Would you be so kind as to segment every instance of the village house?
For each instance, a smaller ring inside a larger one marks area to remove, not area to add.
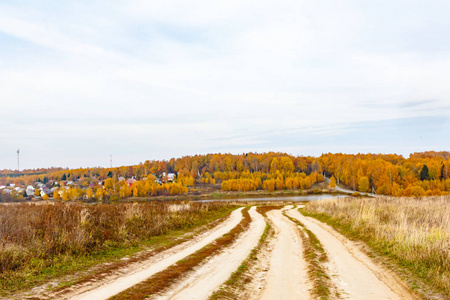
[[[27,196],[33,196],[35,192],[35,188],[31,185],[28,185],[26,189],[26,192]]]
[[[49,190],[45,191],[44,189],[41,189],[40,194],[41,197],[45,197],[43,196],[48,195],[47,191]]]
[[[173,182],[175,178],[175,174],[173,173],[167,173],[167,175],[164,171],[162,174],[161,181],[165,183],[169,182]]]
[[[173,182],[175,179],[175,173],[168,173],[167,176],[167,181],[169,182]]]

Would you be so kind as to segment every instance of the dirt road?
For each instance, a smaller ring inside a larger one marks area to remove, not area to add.
[[[183,258],[191,254],[205,246],[224,234],[228,232],[239,223],[242,218],[241,209],[240,209],[233,211],[229,219],[217,227],[203,234],[198,238],[179,245],[161,253],[151,258],[147,261],[142,263],[139,269],[132,271],[102,285],[79,295],[70,295],[71,299],[89,300],[94,299],[98,300],[102,299],[106,299],[119,293],[159,272]]]
[[[266,285],[263,291],[258,297],[260,299],[310,299],[309,291],[311,287],[308,282],[306,266],[306,262],[302,256],[302,246],[298,231],[294,224],[282,215],[282,211],[278,210],[274,210],[266,213],[275,228],[276,235],[273,248],[271,255],[269,269],[266,275]]]
[[[229,278],[231,274],[235,271],[256,245],[265,228],[265,223],[264,219],[260,214],[256,212],[256,207],[252,207],[249,211],[252,221],[250,227],[230,248],[226,249],[220,254],[210,259],[209,261],[198,268],[190,275],[185,278],[174,287],[171,287],[167,293],[161,295],[156,299],[172,299],[176,300],[201,299],[207,299],[216,288]]]
[[[312,218],[306,217],[301,214],[295,209],[287,211],[288,215],[301,221],[310,231],[314,233],[322,244],[330,259],[329,268],[330,275],[338,289],[339,293],[343,299],[414,299],[414,297],[408,292],[406,288],[395,275],[377,265],[352,242],[338,233],[332,228]]]

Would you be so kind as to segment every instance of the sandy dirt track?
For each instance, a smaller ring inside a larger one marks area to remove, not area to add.
[[[98,300],[102,299],[106,299],[119,293],[165,269],[179,260],[191,254],[205,246],[229,231],[237,225],[242,220],[242,207],[232,212],[229,218],[221,224],[211,230],[209,230],[196,239],[188,241],[160,253],[141,264],[140,268],[129,273],[123,275],[98,287],[78,295],[71,295],[66,298],[89,300],[94,299]]]
[[[307,266],[302,254],[302,246],[298,231],[295,225],[282,215],[282,210],[272,210],[267,213],[268,218],[270,219],[275,228],[276,235],[270,261],[270,267],[266,275],[266,285],[263,291],[257,298],[266,300],[275,299],[310,299],[309,291],[312,286],[308,283],[307,274]]]
[[[258,241],[264,230],[265,226],[264,218],[256,211],[256,207],[253,206],[249,211],[252,221],[249,228],[231,247],[227,248],[221,253],[213,257],[204,264],[200,266],[192,273],[178,283],[167,292],[155,298],[158,299],[174,299],[178,300],[201,299],[208,299],[212,292],[228,279],[233,272],[237,269],[245,258],[249,255],[251,250],[257,245]]]
[[[393,274],[377,265],[352,242],[341,235],[332,228],[325,224],[315,219],[303,216],[296,209],[292,209],[286,212],[288,215],[301,221],[309,230],[315,234],[322,244],[330,259],[329,270],[340,295],[343,299],[362,299],[367,300],[374,299],[415,299]]]

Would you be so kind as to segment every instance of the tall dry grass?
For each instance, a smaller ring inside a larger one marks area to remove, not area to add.
[[[2,286],[16,284],[12,279],[26,278],[26,273],[37,273],[46,268],[50,268],[65,257],[81,257],[93,254],[100,254],[112,249],[134,246],[145,240],[150,240],[155,236],[167,233],[173,230],[183,229],[202,222],[203,218],[217,214],[224,209],[224,205],[219,203],[169,203],[156,202],[150,203],[96,204],[92,205],[79,203],[59,203],[38,205],[28,204],[0,205],[0,282]]]
[[[446,295],[450,295],[450,195],[441,197],[407,198],[380,197],[376,198],[357,198],[331,199],[309,203],[303,210],[324,220],[328,215],[328,221],[340,227],[343,231],[363,239],[380,252],[394,258],[403,266],[411,270],[417,275]]]

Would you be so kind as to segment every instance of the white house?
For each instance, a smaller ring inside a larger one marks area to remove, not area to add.
[[[173,173],[168,173],[167,176],[167,181],[169,182],[173,182],[175,178],[175,174]]]
[[[28,185],[26,189],[26,192],[27,196],[33,196],[35,192],[35,188],[31,185]]]

